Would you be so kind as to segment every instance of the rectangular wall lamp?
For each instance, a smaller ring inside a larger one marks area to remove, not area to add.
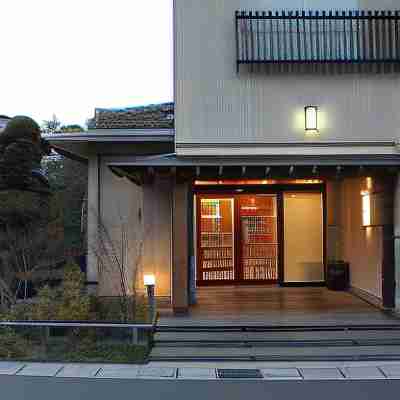
[[[305,131],[308,133],[318,133],[318,107],[316,106],[306,106],[305,109]]]

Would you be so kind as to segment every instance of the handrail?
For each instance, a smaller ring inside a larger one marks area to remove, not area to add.
[[[43,327],[78,327],[101,328],[135,328],[139,329],[150,330],[155,327],[154,318],[152,323],[145,324],[129,323],[103,322],[81,321],[0,321],[0,326],[20,326]]]
[[[265,11],[235,11],[237,65],[238,71],[241,64],[313,63],[332,64],[400,64],[400,11],[374,11],[358,10],[354,11],[283,11],[279,12]]]

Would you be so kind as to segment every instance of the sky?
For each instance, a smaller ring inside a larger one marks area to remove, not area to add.
[[[1,0],[0,27],[1,46],[0,55],[0,115],[29,115],[40,124],[54,114],[64,124],[84,124],[87,118],[93,117],[95,107],[123,107],[170,101],[173,99],[173,73],[172,0]]]

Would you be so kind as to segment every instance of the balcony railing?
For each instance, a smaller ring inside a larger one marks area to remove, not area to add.
[[[306,11],[257,12],[236,11],[236,20],[237,68],[239,72],[240,65],[271,64],[367,64],[392,65],[398,67],[400,62],[400,11],[320,11]]]

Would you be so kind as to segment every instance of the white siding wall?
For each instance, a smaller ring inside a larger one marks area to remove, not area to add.
[[[399,136],[400,116],[398,109],[400,102],[400,80],[398,75],[346,74],[337,75],[285,74],[267,75],[263,73],[247,74],[243,72],[236,74],[236,59],[234,14],[237,9],[260,10],[291,8],[346,8],[354,9],[359,5],[382,9],[381,1],[309,1],[283,0],[279,1],[257,0],[175,0],[175,24],[176,144],[178,155],[188,155],[271,154],[267,143],[318,142],[366,142],[387,141],[384,147],[373,146],[337,149],[322,149],[326,153],[346,152],[350,154],[360,152],[390,154],[396,150],[390,143]],[[320,107],[320,135],[316,138],[306,138],[304,131],[304,106],[312,104]],[[248,143],[248,146],[234,149],[234,145]],[[222,148],[216,148],[213,143],[227,144]],[[314,154],[320,150],[307,149]]]

